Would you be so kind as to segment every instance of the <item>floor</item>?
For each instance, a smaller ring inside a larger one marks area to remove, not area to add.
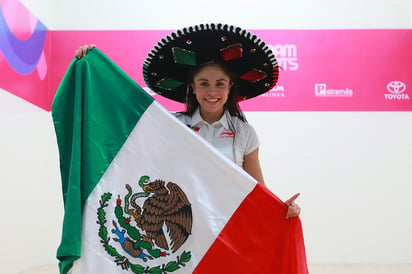
[[[339,264],[335,265],[310,265],[309,270],[310,274],[412,274],[412,264],[404,265],[354,265]]]
[[[310,274],[412,274],[412,264],[402,265],[354,265],[339,264],[335,265],[309,265],[309,270]],[[42,266],[18,273],[19,274],[58,274],[58,268],[54,264],[49,266]]]

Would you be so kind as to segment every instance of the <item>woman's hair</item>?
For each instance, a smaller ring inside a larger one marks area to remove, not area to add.
[[[192,116],[193,114],[199,106],[196,96],[193,92],[191,84],[193,84],[194,78],[202,69],[208,66],[216,66],[220,67],[223,71],[229,78],[233,84],[229,92],[227,101],[224,106],[224,110],[227,110],[231,116],[238,117],[241,121],[246,122],[246,119],[243,113],[240,109],[238,102],[238,95],[239,95],[237,83],[237,75],[230,71],[224,63],[216,61],[211,61],[202,64],[198,66],[192,71],[188,77],[187,85],[186,104],[186,111],[183,113],[186,115]]]

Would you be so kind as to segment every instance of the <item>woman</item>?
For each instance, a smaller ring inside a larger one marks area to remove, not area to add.
[[[237,95],[235,81],[226,67],[222,64],[215,62],[209,62],[199,66],[193,74],[190,84],[190,91],[187,95],[186,107],[186,111],[176,114],[177,118],[181,120],[217,148],[225,155],[241,167],[259,182],[264,183],[258,157],[258,151],[259,143],[258,138],[254,130],[247,122],[243,114],[240,110],[236,99]]]
[[[245,100],[259,95],[268,91],[275,86],[278,78],[279,67],[273,54],[263,41],[249,32],[232,26],[217,24],[206,24],[182,29],[175,32],[162,39],[152,50],[148,55],[143,66],[143,74],[148,87],[160,95],[179,102],[185,103],[187,111],[174,114],[177,118],[187,125],[237,164],[260,183],[265,184],[259,160],[259,140],[252,126],[248,124],[238,104],[239,100]],[[294,201],[299,195],[295,195],[286,202],[288,209],[286,217],[294,217],[300,215],[300,208]],[[95,45],[86,45],[76,50],[76,57],[81,58]]]

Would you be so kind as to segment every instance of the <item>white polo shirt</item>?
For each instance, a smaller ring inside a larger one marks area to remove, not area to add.
[[[259,147],[259,139],[254,129],[249,123],[241,121],[239,118],[231,116],[227,111],[220,120],[210,124],[203,120],[198,108],[191,117],[179,112],[174,114],[177,118],[192,129],[198,134],[224,154],[227,157],[241,167],[243,166],[243,162],[244,156],[249,154]],[[236,136],[234,139],[234,133],[230,130],[228,118],[229,116],[235,129]]]

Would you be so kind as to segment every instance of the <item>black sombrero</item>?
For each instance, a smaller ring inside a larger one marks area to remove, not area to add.
[[[248,99],[264,93],[273,88],[278,80],[279,68],[275,56],[266,44],[254,34],[240,28],[224,24],[203,24],[178,30],[163,38],[149,53],[143,65],[143,75],[146,83],[151,90],[163,96],[176,101],[185,102],[186,98],[188,74],[198,65],[212,61],[224,62],[239,78],[238,84],[240,100]]]

